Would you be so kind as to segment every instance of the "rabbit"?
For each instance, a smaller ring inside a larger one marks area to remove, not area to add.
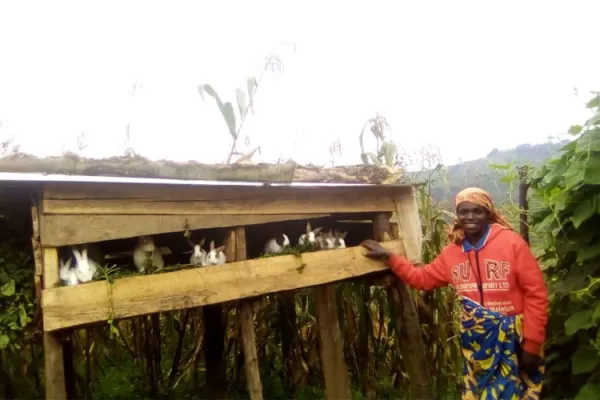
[[[206,257],[206,261],[208,265],[220,265],[226,263],[226,257],[223,251],[225,248],[225,246],[221,246],[216,248],[214,246],[214,241],[210,241],[210,249]]]
[[[97,262],[88,258],[88,250],[86,246],[81,250],[73,249],[73,254],[76,260],[75,272],[78,280],[82,283],[91,281],[94,277],[98,269],[98,265]]]
[[[138,243],[134,249],[133,256],[135,266],[139,273],[145,273],[148,266],[155,271],[161,270],[164,266],[164,260],[162,255],[155,246],[152,236],[139,236]]]
[[[323,227],[319,227],[312,230],[311,227],[310,222],[307,222],[306,231],[306,233],[301,235],[298,240],[298,244],[300,245],[304,245],[305,243],[318,244],[316,239],[317,235],[321,232],[322,228]]]
[[[326,233],[322,232],[317,236],[317,242],[320,249],[334,249],[335,247],[335,239],[331,231],[330,229],[330,231]]]
[[[79,282],[77,278],[75,269],[72,268],[72,260],[70,257],[66,262],[61,259],[60,261],[59,276],[60,280],[67,286],[76,286]]]
[[[345,239],[347,232],[343,232],[343,233],[336,230],[334,232],[334,248],[346,248]]]
[[[192,241],[188,239],[188,242],[193,249],[193,253],[190,257],[190,265],[199,265],[204,266],[208,265],[206,260],[207,256],[207,252],[202,248],[205,242],[205,238],[203,238],[197,243],[199,244],[194,244]]]
[[[284,234],[281,234],[269,239],[266,243],[264,247],[264,254],[276,254],[281,253],[284,249],[290,245],[290,242],[288,236]]]

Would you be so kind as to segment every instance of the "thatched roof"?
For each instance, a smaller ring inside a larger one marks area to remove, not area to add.
[[[68,175],[119,177],[219,181],[243,181],[273,183],[339,183],[362,184],[393,184],[406,183],[400,170],[384,166],[360,165],[325,168],[310,165],[304,166],[293,163],[277,164],[203,164],[195,162],[152,161],[140,156],[130,157],[114,157],[103,159],[82,158],[74,154],[68,154],[63,156],[42,158],[26,154],[14,154],[0,158],[0,172],[17,173],[38,173]]]

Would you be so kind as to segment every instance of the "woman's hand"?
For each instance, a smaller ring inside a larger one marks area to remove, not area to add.
[[[522,351],[520,363],[520,367],[522,371],[526,373],[529,377],[533,376],[537,371],[542,362],[542,358],[538,355],[524,351]]]
[[[364,255],[369,258],[378,260],[387,261],[392,253],[379,244],[376,240],[366,240],[361,243],[361,246],[365,247],[369,251]]]

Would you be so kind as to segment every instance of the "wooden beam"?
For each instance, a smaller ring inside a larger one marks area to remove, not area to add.
[[[0,172],[44,173],[74,175],[155,178],[194,180],[250,181],[278,183],[301,182],[371,183],[385,184],[398,182],[404,176],[400,170],[384,166],[366,165],[343,166],[331,168],[322,168],[314,166],[304,166],[293,163],[277,164],[221,164],[213,165],[194,162],[154,161],[139,156],[131,157],[114,157],[102,159],[93,159],[80,157],[72,153],[63,156],[42,158],[27,154],[20,153],[0,158]]]
[[[41,295],[44,314],[44,330],[50,331],[92,323],[106,321],[111,313],[115,319],[166,311],[196,307],[271,293],[313,286],[353,278],[388,269],[381,263],[364,258],[364,249],[359,246],[349,248],[306,253],[299,256],[290,255],[235,262],[220,266],[188,269],[160,274],[120,278],[111,285],[109,294],[109,283],[105,281],[87,283],[73,287],[46,288]],[[392,241],[382,245],[403,255],[401,241]]]
[[[326,394],[326,398],[330,400],[341,399],[348,399],[352,398],[350,384],[347,367],[344,358],[343,344],[340,330],[335,293],[335,284],[329,284],[314,289],[317,315],[316,314],[319,337],[321,361],[324,375]]]
[[[397,339],[401,349],[404,368],[410,379],[410,394],[412,398],[425,399],[433,399],[433,382],[429,368],[424,341],[421,332],[421,326],[419,320],[419,316],[412,297],[411,290],[403,281],[396,279],[388,291],[388,295],[396,310]],[[413,195],[398,199],[396,203],[396,217],[406,256],[414,263],[421,263],[422,230],[416,198],[416,193],[413,188]],[[387,224],[384,228],[374,228],[374,232],[386,231],[391,235],[397,235],[393,231],[391,225]],[[383,219],[374,222],[384,224]]]
[[[242,300],[240,305],[239,316],[240,327],[244,358],[247,386],[250,400],[263,400],[263,392],[258,361],[254,323],[253,301],[249,299],[247,300]],[[235,230],[236,246],[235,251],[236,261],[243,261],[247,259],[246,236],[244,227],[237,227]]]
[[[226,326],[224,325],[223,308],[223,304],[211,304],[204,307],[203,312],[204,344],[204,353],[206,368],[206,375],[207,397],[217,399],[224,398],[227,390],[227,386],[226,367],[224,355],[225,351],[225,342]],[[230,228],[225,237],[224,244],[225,246],[224,253],[228,261],[235,260],[235,253],[236,239],[234,230]]]
[[[44,185],[43,200],[57,200],[128,199],[162,201],[221,201],[245,198],[259,198],[263,199],[278,198],[288,198],[292,196],[300,196],[304,198],[316,192],[324,191],[333,195],[345,195],[349,191],[363,194],[384,196],[410,194],[411,186],[407,185],[381,186],[351,186],[314,187],[308,186],[301,187],[279,186],[243,186],[221,185],[189,185],[155,184],[105,183],[91,182],[51,182]]]
[[[251,214],[272,214],[329,213],[333,210],[340,213],[394,211],[394,203],[391,196],[382,196],[377,193],[364,193],[360,190],[331,191],[321,188],[317,190],[302,192],[291,192],[285,197],[268,197],[246,198],[239,197],[225,201],[219,200],[185,201],[162,201],[131,199],[86,199],[58,200],[48,199],[43,202],[43,214],[95,214],[100,215],[111,214],[130,215],[134,214],[143,215],[177,214],[192,215]]]
[[[56,247],[135,237],[142,235],[157,234],[190,230],[237,226],[241,224],[250,225],[293,220],[306,220],[326,217],[330,214],[273,214],[269,215],[130,215],[126,216],[120,215],[46,215],[42,216],[41,240],[43,245]]]
[[[43,338],[44,344],[44,363],[45,385],[45,398],[61,400],[67,398],[64,368],[63,348],[60,333],[56,332],[49,332],[44,325],[44,334]],[[59,266],[58,253],[56,248],[45,248],[43,254],[44,271],[43,272],[43,281],[45,290],[54,286],[59,280]]]

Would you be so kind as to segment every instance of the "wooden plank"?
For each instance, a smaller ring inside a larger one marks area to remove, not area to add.
[[[49,331],[107,320],[112,311],[113,318],[124,318],[140,315],[202,306],[244,298],[323,284],[361,276],[388,269],[383,264],[365,258],[363,247],[358,246],[349,248],[305,253],[300,257],[290,255],[235,262],[220,266],[189,269],[154,275],[127,277],[116,280],[111,286],[111,294],[109,298],[109,283],[105,281],[93,282],[73,287],[48,288],[42,292],[42,302],[44,313],[44,329]],[[387,248],[403,254],[401,241],[392,241],[382,244]]]
[[[34,284],[38,310],[41,309],[39,301],[41,297],[42,286],[43,264],[42,247],[40,241],[40,219],[39,210],[37,206],[37,202],[34,202],[31,207],[32,227],[32,246],[34,263],[35,267],[34,274]]]
[[[82,183],[62,182],[46,183],[43,192],[43,200],[95,199],[129,199],[171,201],[228,200],[244,198],[260,198],[267,199],[275,197],[288,197],[298,195],[312,194],[316,191],[326,191],[330,193],[346,194],[350,191],[362,194],[393,195],[401,195],[405,193],[410,193],[411,185],[396,186],[323,187],[257,186],[205,185],[141,184],[115,183],[96,183],[88,182]]]
[[[396,217],[398,224],[398,229],[403,242],[406,255],[412,261],[416,263],[421,263],[421,254],[423,235],[416,197],[416,190],[411,187],[411,195],[403,196],[394,198]]]
[[[64,367],[64,363],[63,348],[60,333],[56,332],[49,332],[44,326],[44,334],[43,338],[44,346],[44,363],[45,385],[45,399],[67,399]],[[43,277],[44,289],[51,288],[59,281],[59,275],[58,271],[59,267],[58,253],[56,248],[45,248],[43,252],[43,258],[44,266]]]
[[[42,221],[41,240],[43,245],[56,247],[135,237],[142,235],[157,234],[190,230],[237,226],[241,224],[250,225],[292,220],[307,220],[329,216],[329,214],[273,214],[269,215],[134,215],[127,216],[119,215],[42,215]]]
[[[330,400],[341,399],[351,399],[350,383],[346,364],[344,358],[343,345],[338,317],[335,293],[335,284],[328,284],[315,289],[316,314],[319,337],[321,361],[324,375],[326,394],[326,398]]]
[[[253,301],[249,299],[241,301],[239,312],[239,318],[244,358],[247,386],[250,400],[263,400],[263,392],[258,361],[254,323]],[[235,232],[236,243],[235,250],[235,257],[236,261],[243,261],[247,259],[246,236],[245,227],[236,227]]]
[[[323,188],[316,191],[291,192],[285,197],[240,198],[224,200],[180,201],[162,201],[131,199],[90,199],[56,200],[48,199],[43,202],[43,214],[120,214],[124,215],[139,214],[149,214],[153,215],[166,214],[208,215],[231,214],[281,214],[314,213],[348,212],[361,212],[390,211],[394,210],[394,203],[391,195],[386,196],[375,193],[364,193],[360,191],[331,191]]]

